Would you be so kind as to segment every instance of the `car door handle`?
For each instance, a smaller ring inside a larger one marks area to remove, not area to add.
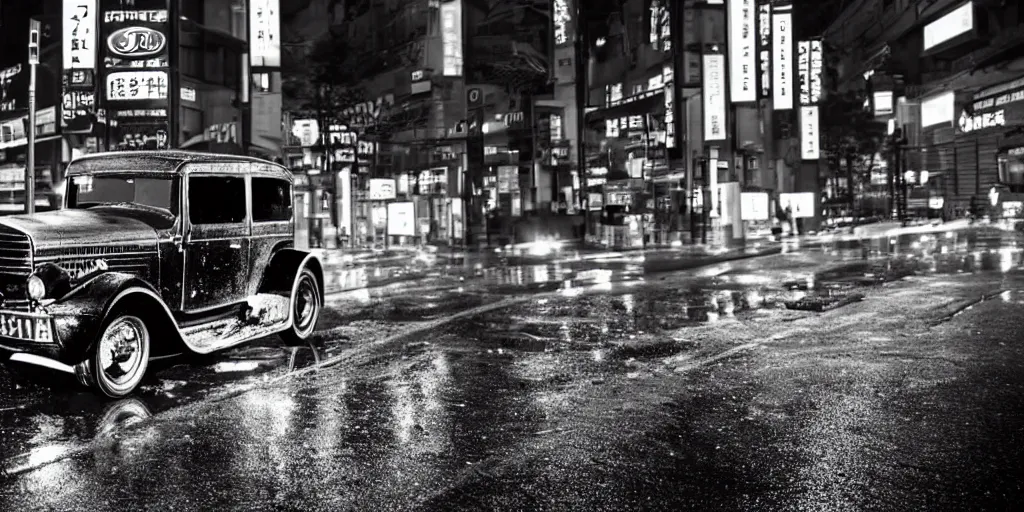
[[[233,243],[228,246],[232,249],[241,249],[241,244],[239,243]]]

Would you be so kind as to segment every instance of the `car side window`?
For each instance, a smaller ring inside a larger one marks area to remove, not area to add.
[[[253,222],[287,221],[291,219],[292,213],[292,203],[290,185],[288,181],[272,178],[252,177],[252,200]]]
[[[246,216],[246,198],[244,177],[192,176],[189,179],[189,217],[192,224],[219,224],[240,223],[244,221]]]

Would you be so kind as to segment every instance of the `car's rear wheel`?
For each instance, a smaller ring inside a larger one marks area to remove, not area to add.
[[[109,397],[120,398],[130,394],[138,387],[145,375],[149,361],[151,340],[149,330],[146,324],[140,317],[123,313],[113,315],[106,321],[89,362],[92,383],[100,392]]]
[[[297,286],[291,300],[291,306],[292,323],[289,329],[281,333],[282,340],[291,345],[303,344],[313,333],[319,318],[322,307],[321,297],[318,282],[313,272],[308,268],[304,268],[299,275]]]

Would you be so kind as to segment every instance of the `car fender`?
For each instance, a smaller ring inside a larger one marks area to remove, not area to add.
[[[298,273],[301,268],[308,267],[312,270],[317,279],[321,302],[324,300],[324,272],[322,263],[318,257],[311,252],[290,248],[278,250],[273,256],[264,274],[259,293],[269,293],[289,296],[293,296],[298,284]]]
[[[126,301],[132,301],[132,306],[145,308],[149,322],[153,324],[149,326],[151,332],[173,333],[176,338],[169,341],[180,343],[181,339],[173,316],[160,296],[149,284],[133,275],[119,272],[105,272],[78,284],[62,297],[45,307],[54,320],[54,328],[63,345],[65,363],[77,364],[88,357],[100,334],[99,330],[111,310]],[[161,344],[159,352],[167,351],[174,352],[177,347]]]

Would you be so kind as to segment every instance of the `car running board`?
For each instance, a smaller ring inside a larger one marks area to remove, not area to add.
[[[245,313],[235,318],[221,318],[210,322],[182,328],[181,333],[187,346],[197,353],[206,354],[230,348],[245,342],[284,331],[290,326],[290,310],[291,302],[288,297],[270,294],[259,294],[249,298]]]

